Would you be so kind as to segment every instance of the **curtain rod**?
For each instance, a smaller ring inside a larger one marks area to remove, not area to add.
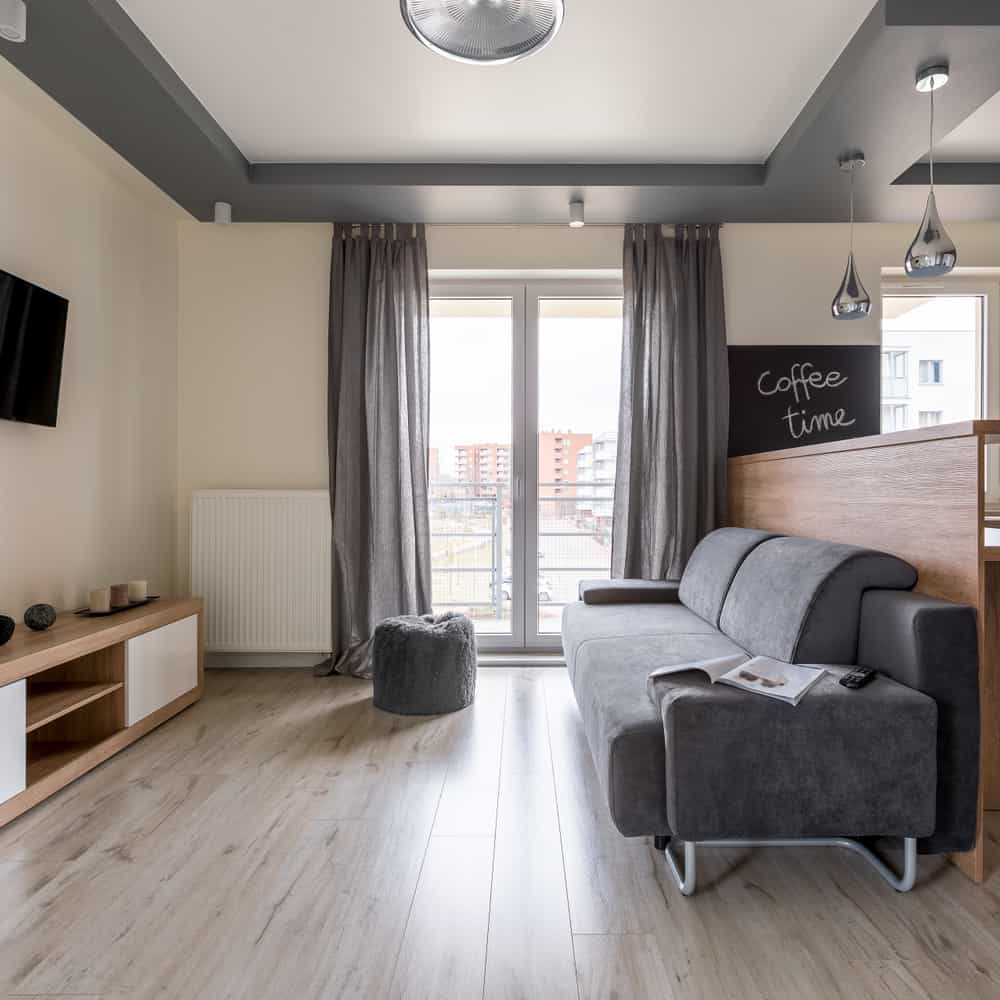
[[[569,229],[568,223],[430,223],[426,226],[441,229],[494,228],[505,228],[509,229],[528,228]],[[622,229],[627,225],[632,223],[588,223],[582,229]],[[687,223],[661,222],[660,225],[666,228],[673,228],[677,225],[683,224],[697,226],[717,225],[720,229],[724,227],[725,223]],[[647,224],[654,225],[658,223],[652,222]]]

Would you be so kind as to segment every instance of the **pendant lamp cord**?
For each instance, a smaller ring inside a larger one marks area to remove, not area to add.
[[[933,151],[934,131],[934,87],[930,91],[930,118],[929,141],[929,159],[930,189],[933,194],[934,188],[934,155]]]
[[[853,256],[854,217],[854,180],[855,168],[852,166],[850,170],[850,252]]]

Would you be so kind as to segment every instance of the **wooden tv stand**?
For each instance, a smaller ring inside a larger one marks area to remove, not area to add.
[[[192,598],[158,600],[144,606],[105,617],[85,617],[63,612],[46,632],[33,632],[20,624],[8,644],[0,648],[0,827],[134,742],[199,699],[203,691],[202,601]]]

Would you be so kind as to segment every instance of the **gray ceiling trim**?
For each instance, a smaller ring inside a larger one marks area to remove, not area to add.
[[[940,26],[1000,26],[1000,5],[994,0],[885,0],[885,22],[889,27]]]
[[[946,163],[935,163],[934,174],[935,185],[946,186],[966,185],[970,186],[987,185],[1000,185],[1000,163],[982,162],[948,162]],[[929,164],[922,162],[909,167],[894,183],[898,185],[912,185],[927,186],[930,181]]]
[[[863,148],[870,165],[857,179],[857,218],[873,222],[917,219],[923,209],[919,162],[926,152],[926,104],[913,93],[915,69],[937,59],[951,61],[953,78],[938,107],[939,134],[946,134],[1000,89],[1000,2],[971,0],[880,0],[764,165],[744,164],[251,164],[114,0],[30,0],[28,43],[21,45],[0,44],[1,53],[193,215],[208,220],[216,199],[232,202],[236,221],[314,221],[344,218],[386,221],[509,223],[565,223],[569,197],[585,197],[588,221],[845,221],[847,213],[846,189],[835,160],[850,149]],[[949,220],[1000,219],[1000,192],[992,171],[977,165],[978,173],[955,171],[946,206]]]
[[[203,202],[206,186],[222,190],[249,177],[249,164],[231,140],[114,0],[30,0],[28,41],[19,45],[0,43],[0,53],[175,200],[188,209]]]
[[[87,0],[97,15],[162,89],[165,95],[176,104],[231,166],[242,173],[249,174],[249,163],[236,145],[127,14],[116,0]],[[33,9],[32,18],[36,16]]]
[[[478,186],[563,187],[567,186],[677,187],[760,186],[765,182],[765,167],[757,164],[556,164],[342,163],[261,163],[250,167],[250,183],[264,185],[350,186]]]

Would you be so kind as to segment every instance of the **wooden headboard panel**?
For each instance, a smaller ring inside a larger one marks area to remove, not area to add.
[[[955,424],[947,437],[935,428],[729,459],[729,519],[731,524],[855,544],[893,553],[913,564],[920,574],[919,591],[965,603],[979,605],[979,551],[982,524],[981,443],[971,424]]]
[[[986,874],[986,848],[982,825],[983,807],[1000,809],[1000,548],[984,547],[984,442],[998,442],[1000,421],[975,421],[729,459],[729,521],[734,525],[826,539],[888,551],[910,562],[919,571],[918,591],[977,607],[979,615],[982,750],[978,839],[974,851],[953,858],[960,868],[979,882]]]

